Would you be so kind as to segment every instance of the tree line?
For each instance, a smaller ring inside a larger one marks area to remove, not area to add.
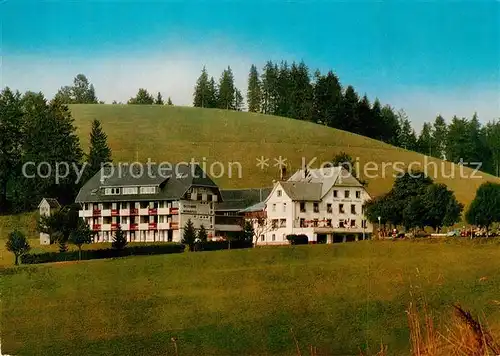
[[[15,212],[28,211],[36,208],[43,197],[55,197],[64,205],[72,203],[81,185],[98,171],[103,163],[111,161],[111,151],[107,143],[107,138],[98,120],[93,120],[90,138],[90,147],[88,153],[82,150],[70,111],[66,105],[62,103],[61,98],[57,96],[49,102],[42,93],[27,92],[23,94],[5,87],[0,93],[0,126],[2,134],[0,136],[0,212]]]
[[[454,117],[448,125],[442,116],[438,116],[433,123],[425,123],[419,135],[413,128],[410,120],[404,110],[396,110],[390,105],[384,105],[376,98],[372,103],[366,94],[361,97],[351,85],[344,87],[335,73],[331,70],[324,74],[317,70],[312,76],[305,62],[298,63],[282,61],[278,63],[268,61],[259,73],[257,65],[251,65],[248,76],[246,102],[248,111],[309,121],[376,139],[409,150],[457,163],[483,162],[482,170],[500,177],[500,119],[481,126],[475,113],[471,119]],[[241,94],[234,84],[234,77],[230,67],[224,70],[217,84],[213,77],[209,77],[204,66],[195,86],[193,106],[200,107],[242,110]]]

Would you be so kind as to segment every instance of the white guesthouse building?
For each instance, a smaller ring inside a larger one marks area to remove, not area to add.
[[[265,227],[262,231],[258,244],[288,244],[286,236],[290,234],[306,234],[310,243],[330,243],[369,238],[374,228],[366,219],[363,212],[363,205],[370,197],[363,185],[343,167],[332,167],[319,169],[301,170],[296,173],[286,181],[279,181],[275,183],[273,188],[265,202]]]

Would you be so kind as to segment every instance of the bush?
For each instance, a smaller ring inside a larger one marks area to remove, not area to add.
[[[85,260],[111,258],[130,256],[167,254],[176,253],[183,253],[185,246],[181,244],[171,243],[165,243],[163,244],[141,245],[134,245],[128,246],[121,250],[111,249],[107,249],[85,250],[81,251],[81,259]],[[27,254],[21,257],[22,264],[33,264],[54,262],[71,261],[79,260],[79,256],[78,251],[61,252],[51,252],[35,254]]]
[[[202,250],[207,251],[211,251],[228,249],[229,247],[229,241],[208,241],[202,245]],[[238,249],[249,248],[253,247],[253,245],[252,241],[244,240],[233,240],[235,241],[231,241],[231,249]]]
[[[295,235],[296,234],[286,235],[287,240],[293,245],[308,244],[308,239],[307,235],[303,234]]]

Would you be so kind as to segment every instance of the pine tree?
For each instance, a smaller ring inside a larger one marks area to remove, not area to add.
[[[217,86],[213,77],[211,77],[208,86],[208,91],[207,95],[208,97],[207,101],[208,103],[207,107],[210,108],[216,108],[218,105],[218,96],[219,98],[218,90]]]
[[[286,61],[282,61],[277,71],[276,102],[276,109],[272,114],[285,117],[290,117],[295,118],[294,113],[292,113],[292,91],[291,70]]]
[[[157,99],[156,97],[155,104],[158,105],[164,105],[164,102],[162,96],[160,92],[157,93]]]
[[[272,61],[268,61],[264,67],[261,76],[261,93],[262,97],[261,108],[261,112],[265,114],[277,114],[278,83],[278,67]]]
[[[431,124],[427,123],[424,123],[422,130],[418,138],[417,143],[417,151],[425,155],[432,156],[436,153],[433,149],[433,133]]]
[[[397,114],[399,123],[398,142],[400,147],[404,148],[408,150],[416,150],[417,146],[417,141],[416,134],[414,130],[411,126],[411,124],[406,114],[403,110],[399,110]]]
[[[92,123],[92,127],[90,135],[90,149],[88,157],[88,166],[87,170],[89,173],[85,176],[89,179],[93,176],[98,172],[99,172],[103,164],[107,163],[112,162],[112,153],[107,143],[107,136],[103,130],[99,121],[95,119]]]
[[[398,140],[399,124],[397,116],[394,112],[393,108],[386,104],[381,111],[381,118],[382,132],[383,132],[382,136],[382,140],[392,145],[399,146]]]
[[[150,94],[149,94],[147,90],[143,88],[140,88],[137,93],[136,96],[129,99],[128,104],[150,105],[151,105],[155,103],[155,101],[154,97]]]
[[[368,136],[375,139],[383,141],[385,140],[384,132],[382,116],[382,109],[381,104],[378,98],[376,98],[373,104],[371,111],[371,118],[369,122],[370,126],[366,129],[372,133]]]
[[[258,71],[256,66],[252,64],[249,74],[248,85],[247,97],[248,109],[249,112],[260,112],[261,106],[261,85],[259,76]]]
[[[327,75],[323,76],[317,71],[315,75],[316,79],[314,87],[313,112],[312,116],[314,122],[321,123],[330,127],[334,127],[340,129],[345,130],[349,128],[349,119],[343,115],[343,105],[342,89],[339,81],[336,75],[330,70]]]
[[[313,88],[308,68],[303,61],[297,65],[293,62],[290,72],[290,77],[289,112],[289,116],[301,120],[311,121],[313,112]]]
[[[200,227],[200,228],[197,235],[198,239],[200,239],[202,243],[206,243],[208,239],[208,235],[206,230],[203,224]]]
[[[210,100],[210,91],[208,75],[207,71],[205,66],[204,66],[195,86],[193,106],[196,107],[210,107],[208,104]]]
[[[127,238],[126,240],[125,232],[121,229],[121,225],[119,223],[113,237],[112,245],[112,248],[118,250],[123,250],[126,246],[128,243]]]
[[[235,109],[235,92],[234,79],[232,71],[230,67],[229,67],[223,71],[220,78],[218,92],[218,108],[230,110],[228,109]]]
[[[169,106],[173,106],[173,105],[172,101],[170,97],[168,97],[167,102],[168,107]]]
[[[183,232],[182,243],[189,246],[189,251],[194,251],[194,246],[196,238],[196,232],[193,224],[191,220],[192,219],[188,219],[183,229]]]
[[[488,146],[491,153],[492,161],[492,174],[496,175],[496,176],[500,177],[500,121],[494,121],[487,124],[485,130],[485,134],[486,142]]]
[[[440,115],[436,117],[433,126],[433,135],[432,139],[435,147],[434,151],[434,155],[438,158],[442,159],[445,158],[446,146],[446,139],[448,132],[448,128],[446,123],[443,117]]]
[[[367,96],[365,94],[357,106],[357,112],[359,120],[360,126],[360,131],[356,133],[369,137],[373,137],[374,132],[371,130],[373,126],[373,122],[372,109],[370,102]]]
[[[352,86],[348,86],[345,91],[344,95],[342,108],[343,118],[342,120],[344,129],[347,131],[360,134],[362,132],[362,128],[360,120],[358,107],[359,105],[359,99],[358,95]]]
[[[23,112],[20,92],[12,92],[8,87],[0,92],[0,126],[1,130],[0,139],[0,213],[7,210],[8,206],[7,195],[7,190],[8,182],[12,179],[15,168],[21,160],[22,154],[22,148],[21,144],[23,140],[22,126],[23,122]]]
[[[235,91],[235,96],[234,109],[238,111],[242,111],[243,109],[243,101],[244,103],[243,97],[240,90],[236,88]]]

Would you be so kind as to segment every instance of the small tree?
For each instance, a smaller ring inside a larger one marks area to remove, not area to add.
[[[77,246],[79,254],[79,260],[81,260],[81,251],[83,244],[88,244],[92,242],[93,232],[85,222],[81,220],[78,225],[77,229],[71,232],[69,242]]]
[[[482,184],[477,190],[475,199],[471,203],[465,216],[468,223],[474,225],[485,228],[488,231],[491,225],[496,222],[500,222],[500,184],[488,182]]]
[[[121,228],[120,224],[119,223],[117,229],[115,232],[114,237],[113,235],[112,248],[113,248],[117,250],[123,250],[128,243],[126,238],[125,233]]]
[[[245,241],[252,241],[254,234],[254,228],[251,222],[247,220],[245,220],[243,228],[242,237]]]
[[[156,97],[155,104],[158,105],[164,105],[164,102],[162,96],[160,92],[157,93],[157,99]]]
[[[56,231],[58,232],[54,233],[54,243],[55,241],[58,245],[60,254],[68,251],[68,247],[67,240],[65,240],[63,235],[60,231]]]
[[[193,251],[196,238],[196,232],[193,224],[191,220],[192,219],[188,219],[183,229],[183,232],[182,243],[188,246],[189,247],[189,251]]]
[[[272,230],[272,224],[270,220],[261,215],[258,215],[253,218],[252,218],[250,223],[253,224],[254,247],[257,247],[258,242],[260,237],[265,234],[271,230]]]
[[[172,101],[170,97],[168,97],[167,104],[167,105],[172,106],[173,105]]]
[[[199,229],[197,237],[201,240],[202,243],[206,243],[208,239],[208,235],[206,230],[203,224],[202,224]]]
[[[19,257],[25,254],[30,250],[30,246],[26,237],[21,231],[15,230],[9,234],[8,239],[6,243],[6,247],[8,251],[12,252],[15,256],[15,265],[19,265]]]

